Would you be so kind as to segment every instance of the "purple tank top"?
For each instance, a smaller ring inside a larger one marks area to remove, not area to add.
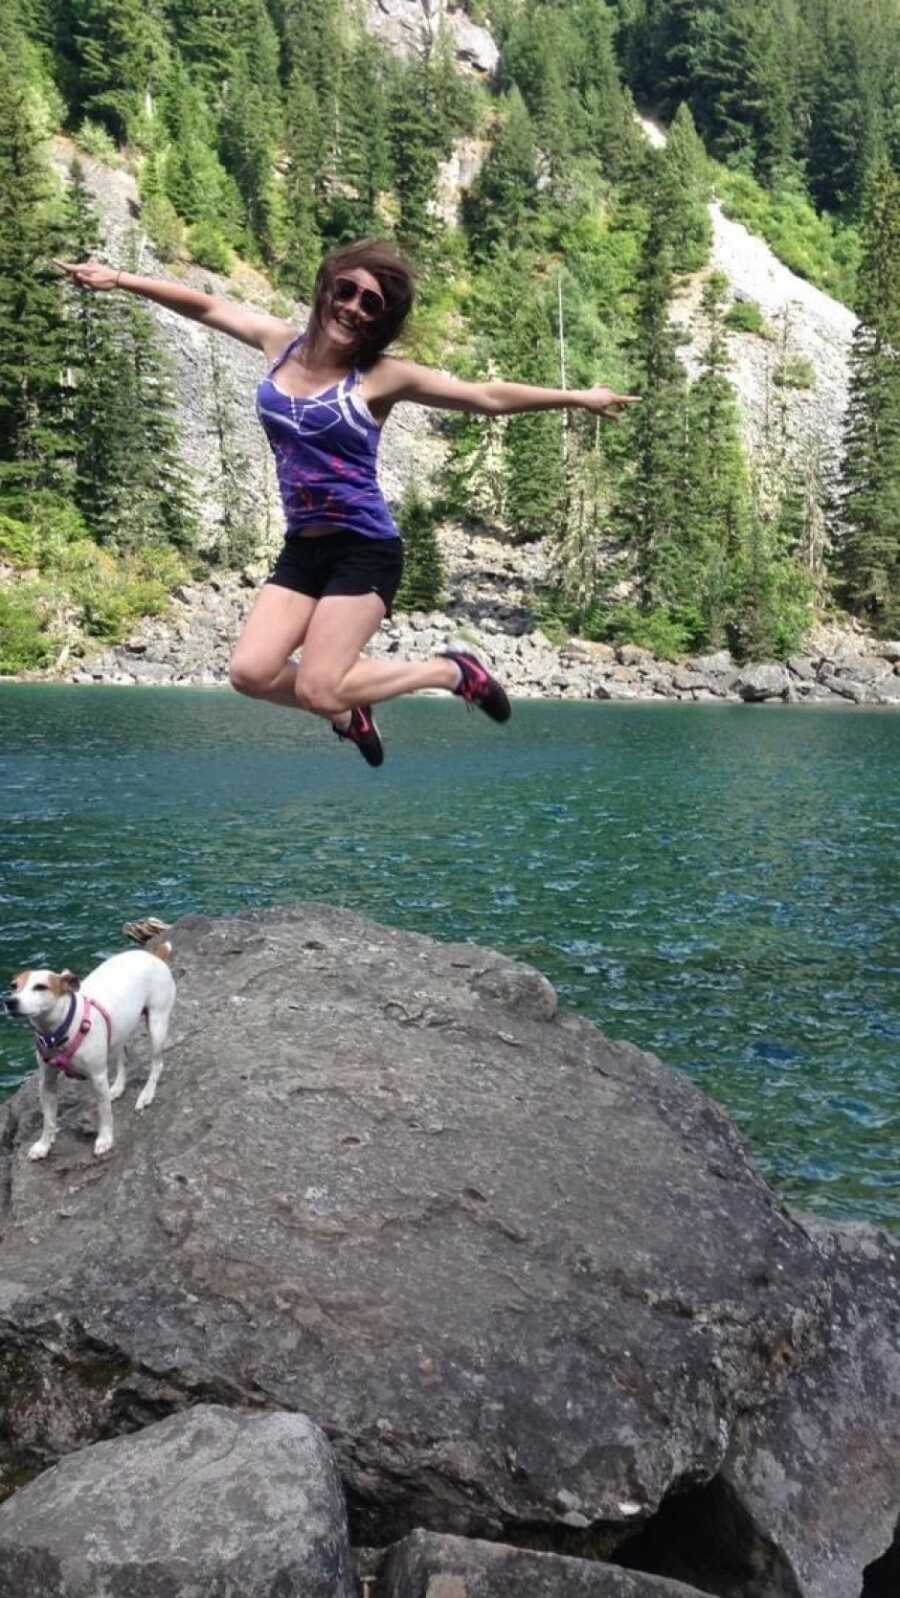
[[[376,539],[392,539],[400,537],[377,481],[376,468],[380,429],[357,389],[362,374],[355,367],[340,383],[317,395],[301,398],[287,395],[274,383],[274,375],[304,337],[302,333],[284,349],[257,389],[257,413],[273,453],[288,537],[320,523]]]

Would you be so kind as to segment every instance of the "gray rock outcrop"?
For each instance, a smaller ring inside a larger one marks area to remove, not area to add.
[[[608,1564],[531,1551],[476,1539],[464,1539],[419,1531],[393,1547],[385,1563],[380,1584],[381,1598],[513,1598],[516,1594],[526,1598],[703,1598],[696,1588],[650,1575],[630,1573]]]
[[[493,78],[499,63],[499,49],[488,29],[473,22],[464,7],[453,0],[367,0],[366,19],[368,31],[381,39],[393,53],[406,58],[423,55],[435,46],[443,29],[447,34],[458,66],[485,79]]]
[[[726,1586],[720,1548],[697,1521],[689,1583],[737,1598],[823,1598],[824,1588],[796,1573],[795,1526],[764,1502],[765,1460],[776,1451],[772,1421],[807,1381],[828,1400],[829,1380],[842,1385],[845,1422],[876,1429],[866,1459],[897,1455],[896,1410],[878,1401],[893,1373],[866,1388],[861,1365],[893,1335],[885,1317],[893,1289],[871,1287],[865,1346],[845,1360],[834,1334],[847,1295],[834,1251],[788,1215],[756,1173],[726,1115],[682,1077],[575,1016],[559,1016],[553,990],[540,974],[490,951],[389,930],[318,904],[212,921],[189,917],[172,931],[179,988],[175,1039],[151,1116],[118,1106],[116,1155],[99,1166],[81,1129],[78,1085],[63,1086],[60,1139],[45,1167],[25,1158],[39,1110],[32,1081],[0,1110],[0,1469],[9,1487],[78,1448],[201,1402],[301,1411],[326,1431],[346,1486],[357,1540],[381,1547],[416,1528],[536,1545],[548,1552],[622,1561],[636,1547],[641,1570],[661,1575],[660,1531],[699,1495],[736,1505],[737,1551],[765,1536],[779,1582]],[[885,1466],[878,1515],[846,1559],[871,1561],[899,1508],[900,1489]],[[830,1466],[848,1526],[863,1524],[871,1485],[837,1457]],[[779,1456],[783,1494],[814,1506],[806,1456],[785,1446]]]
[[[338,1475],[324,1435],[301,1414],[253,1414],[202,1405],[145,1428],[137,1435],[101,1442],[71,1455],[0,1505],[0,1598],[170,1598],[272,1598],[276,1594],[318,1598],[354,1598],[345,1509]]]

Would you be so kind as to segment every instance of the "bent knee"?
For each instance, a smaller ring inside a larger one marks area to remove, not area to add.
[[[314,673],[304,673],[302,667],[297,673],[294,686],[295,696],[300,707],[315,714],[332,717],[344,708],[341,702],[337,683],[333,677]]]
[[[271,685],[273,679],[271,672],[264,669],[260,663],[236,653],[231,659],[229,667],[229,680],[232,687],[239,693],[253,697],[264,694]]]

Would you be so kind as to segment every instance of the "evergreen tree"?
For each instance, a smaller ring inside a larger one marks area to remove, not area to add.
[[[533,126],[523,99],[517,88],[513,89],[500,107],[497,129],[491,148],[464,204],[463,214],[473,248],[481,254],[488,253],[501,239],[511,246],[524,242],[537,204],[537,149]]]
[[[128,442],[132,418],[122,413],[120,387],[122,364],[117,334],[120,308],[111,296],[87,293],[68,286],[65,320],[66,366],[73,379],[67,413],[75,470],[72,496],[90,530],[101,542],[115,534],[128,498]],[[74,260],[88,259],[100,249],[100,232],[81,164],[76,160],[70,167],[66,223],[66,253]]]
[[[442,129],[436,128],[431,99],[431,84],[427,62],[411,63],[397,75],[392,86],[388,115],[391,137],[394,186],[400,205],[398,236],[402,245],[421,257],[423,249],[434,236],[437,224],[431,208],[436,192],[437,169],[443,152]]]
[[[64,392],[62,381],[64,362],[60,279],[50,266],[50,256],[59,249],[60,239],[53,182],[41,149],[30,88],[20,75],[16,53],[12,50],[0,59],[0,486],[17,493],[27,486],[61,487],[65,475]]]
[[[697,271],[708,259],[712,238],[712,226],[709,211],[710,188],[706,155],[687,104],[679,107],[670,129],[666,146],[659,155],[660,174],[658,192],[663,211],[662,219],[674,270],[679,273]]]
[[[287,167],[284,192],[284,238],[280,280],[295,293],[306,299],[310,296],[322,251],[322,240],[319,232],[317,182],[324,161],[325,139],[319,104],[314,89],[295,70],[288,86],[286,113],[285,151]]]
[[[373,234],[380,229],[379,199],[390,186],[392,174],[391,139],[388,123],[388,76],[383,49],[371,36],[364,35],[346,58],[339,95],[339,136],[334,158],[328,218],[324,228],[334,242],[348,241]],[[427,177],[425,183],[426,204],[429,191]]]
[[[744,552],[749,526],[749,482],[734,391],[728,377],[729,362],[723,317],[724,279],[714,274],[705,286],[702,304],[709,332],[701,373],[689,392],[685,511],[681,548],[679,605],[683,608],[695,603],[703,625],[699,641],[717,647],[723,643],[735,587],[735,575]]]
[[[208,338],[212,425],[216,455],[214,496],[221,508],[218,537],[211,554],[219,565],[234,568],[243,566],[253,557],[259,542],[254,503],[249,487],[249,456],[241,444],[236,425],[238,398],[222,355],[222,343],[213,332]]]
[[[867,186],[863,224],[863,254],[859,277],[859,317],[851,355],[850,401],[846,418],[840,507],[842,528],[836,540],[844,597],[849,606],[877,628],[891,630],[900,626],[900,179],[884,160],[874,170]]]
[[[684,593],[680,578],[687,420],[687,381],[679,360],[668,312],[672,290],[671,258],[659,212],[650,197],[651,218],[638,269],[635,347],[636,391],[642,395],[633,426],[634,469],[625,489],[625,515],[633,533],[641,602],[644,610],[664,610]],[[692,608],[694,626],[699,614]]]
[[[434,511],[420,493],[414,482],[405,490],[396,521],[404,539],[404,570],[402,582],[396,598],[396,608],[406,612],[434,610],[441,603],[445,579],[443,564],[435,529]]]
[[[175,58],[160,106],[166,139],[161,158],[153,152],[153,174],[142,175],[142,195],[151,199],[153,183],[161,170],[163,191],[180,216],[189,223],[206,222],[216,224],[225,238],[237,243],[243,218],[243,207],[235,186],[216,155],[216,133],[214,120],[199,88],[193,83],[182,60]]]
[[[258,241],[264,254],[270,259],[276,254],[276,204],[274,194],[274,166],[278,128],[268,114],[266,95],[249,70],[243,57],[237,57],[223,97],[220,142],[223,163],[234,179],[244,205],[251,241]]]
[[[168,43],[158,0],[72,0],[67,14],[69,66],[73,81],[73,111],[76,117],[87,117],[101,123],[121,143],[140,134],[142,124],[165,77],[168,61]]]

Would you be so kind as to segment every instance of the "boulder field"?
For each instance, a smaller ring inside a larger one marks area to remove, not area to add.
[[[343,1484],[350,1538],[371,1598],[499,1598],[505,1592],[641,1598],[696,1591],[737,1598],[893,1598],[900,1578],[900,1268],[895,1241],[869,1227],[831,1226],[790,1214],[760,1177],[725,1111],[656,1059],[559,1009],[553,987],[536,971],[489,950],[396,931],[316,903],[227,918],[187,917],[171,931],[179,993],[173,1037],[155,1105],[136,1116],[134,1080],[116,1108],[116,1148],[104,1162],[92,1157],[89,1098],[77,1082],[62,1084],[59,1141],[43,1164],[25,1158],[40,1117],[33,1079],[0,1109],[0,1484],[0,1598],[119,1592],[189,1598],[188,1560],[140,1586],[91,1571],[75,1547],[91,1521],[54,1510],[78,1482],[146,1481],[160,1548],[196,1536],[183,1519],[197,1499],[191,1460],[213,1496],[258,1514],[270,1586],[219,1573],[203,1592],[316,1594],[325,1548],[336,1595],[346,1586],[342,1501],[327,1491],[332,1459]],[[333,1529],[310,1537],[312,1574],[300,1575],[302,1536],[284,1543],[285,1576],[265,1529],[271,1513],[290,1520],[286,1465],[293,1450],[313,1459],[317,1524],[332,1503]],[[247,1447],[242,1496],[203,1461]],[[104,1521],[106,1543],[131,1571],[138,1531]],[[266,1415],[273,1429],[272,1510],[252,1474],[266,1474]],[[172,1449],[171,1473],[141,1447]],[[211,1514],[209,1536],[225,1560],[226,1542]],[[67,1558],[79,1577],[52,1586]],[[195,1423],[204,1446],[184,1443]]]

